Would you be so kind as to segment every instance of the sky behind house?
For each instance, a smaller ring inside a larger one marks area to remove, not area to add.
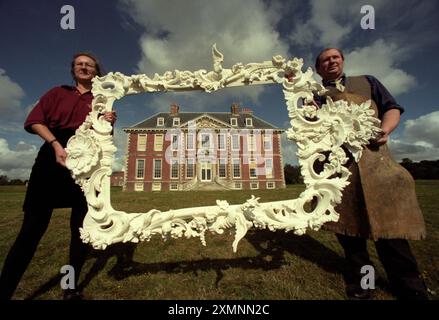
[[[287,58],[302,57],[306,67],[313,66],[316,54],[325,47],[340,47],[345,53],[345,70],[348,75],[371,74],[378,78],[406,110],[402,116],[400,126],[391,136],[390,147],[396,159],[409,158],[416,161],[439,159],[439,114],[437,77],[439,66],[437,62],[439,21],[439,5],[437,0],[299,0],[271,1],[253,0],[229,1],[201,0],[173,1],[121,0],[77,0],[69,2],[58,0],[0,0],[0,37],[2,41],[0,53],[0,174],[13,178],[27,179],[37,152],[43,140],[25,132],[22,125],[28,113],[41,96],[51,88],[63,84],[73,84],[69,71],[72,55],[79,51],[90,51],[98,56],[107,72],[118,71],[128,75],[142,73],[149,75],[175,69],[184,70],[212,69],[211,47],[215,42],[225,58],[223,66],[227,68],[238,62],[262,62],[280,54]],[[115,133],[115,141],[118,151],[114,169],[122,169],[127,136],[122,130],[160,111],[168,111],[171,103],[180,104],[180,111],[229,111],[233,102],[254,110],[255,115],[281,128],[290,126],[280,85],[268,85],[226,89],[212,94],[200,92],[144,94],[126,97],[114,103],[118,118]],[[375,29],[362,30],[360,23],[365,14],[360,12],[363,5],[373,6],[375,13]],[[60,9],[65,5],[72,5],[75,11],[75,29],[65,30],[60,26],[64,15]],[[295,144],[283,138],[284,162],[297,164]]]

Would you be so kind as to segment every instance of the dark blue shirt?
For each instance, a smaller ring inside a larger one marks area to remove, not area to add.
[[[383,114],[392,109],[396,109],[400,110],[401,115],[404,111],[404,108],[399,105],[394,98],[380,81],[373,76],[369,75],[365,75],[371,87],[371,97],[376,104],[378,109],[378,116],[381,120]],[[325,97],[315,95],[315,99],[316,103],[320,106],[325,103]],[[329,81],[323,81],[323,86],[327,87],[331,86],[335,87],[335,80]],[[343,73],[341,80],[341,84],[346,85],[346,77]]]

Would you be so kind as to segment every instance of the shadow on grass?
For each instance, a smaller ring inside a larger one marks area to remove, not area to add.
[[[103,270],[108,261],[111,257],[116,256],[117,260],[115,268],[122,268],[133,262],[133,257],[136,246],[136,244],[128,243],[119,243],[108,247],[105,251],[97,250],[92,250],[90,246],[90,251],[87,256],[87,259],[97,258],[90,270],[86,275],[83,281],[79,283],[78,287],[81,289],[85,288],[96,275],[98,275],[101,270]],[[32,300],[40,296],[49,291],[53,288],[59,286],[60,283],[63,276],[62,274],[56,274],[29,296],[24,299],[27,300]]]
[[[156,263],[141,263],[132,261],[133,248],[130,261],[130,254],[122,258],[118,255],[118,261],[108,273],[117,280],[121,280],[131,276],[152,273],[158,273],[162,272],[171,273],[196,273],[202,271],[209,271],[214,270],[217,275],[215,283],[217,287],[219,283],[224,276],[223,271],[233,268],[246,270],[247,269],[255,270],[259,269],[265,271],[279,269],[282,265],[286,265],[285,254],[287,252],[317,264],[324,270],[332,273],[345,271],[345,260],[332,250],[308,235],[296,236],[290,233],[280,232],[273,232],[266,230],[258,230],[247,234],[245,239],[260,253],[256,256],[227,259],[211,259],[207,258],[200,260],[192,260],[172,262]],[[87,285],[98,272],[104,268],[107,261],[113,254],[110,253],[105,256],[100,256],[86,277],[82,284]]]
[[[54,275],[51,279],[41,286],[34,292],[30,295],[23,300],[33,300],[38,297],[42,295],[50,290],[55,287],[59,286],[62,276],[61,274]]]
[[[88,258],[96,258],[95,262],[80,284],[79,288],[84,288],[104,269],[110,258],[115,256],[117,260],[113,268],[109,271],[109,275],[116,280],[121,280],[136,275],[160,273],[194,273],[214,270],[216,274],[215,284],[217,288],[224,275],[223,271],[233,268],[246,270],[275,270],[286,264],[285,253],[297,256],[316,264],[326,271],[332,273],[345,273],[346,268],[345,259],[309,235],[297,236],[282,231],[274,232],[266,230],[249,231],[245,238],[259,253],[257,256],[226,259],[211,259],[207,258],[195,261],[193,260],[157,263],[141,263],[133,261],[136,244],[117,244],[110,246],[104,251],[92,251]],[[43,294],[59,284],[62,276],[56,275],[26,299],[33,299]]]

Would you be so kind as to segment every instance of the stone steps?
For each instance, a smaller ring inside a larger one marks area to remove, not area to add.
[[[210,191],[219,190],[228,190],[227,188],[215,182],[197,182],[193,188],[191,189],[194,190]]]

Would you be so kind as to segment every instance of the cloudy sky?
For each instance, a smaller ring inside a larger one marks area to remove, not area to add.
[[[51,88],[63,84],[73,84],[69,74],[69,66],[73,53],[80,51],[91,51],[99,57],[106,71],[118,71],[128,75],[140,73],[153,74],[175,69],[186,70],[211,69],[211,47],[214,42],[225,57],[224,66],[228,67],[237,62],[261,62],[279,54],[289,58],[302,56],[307,66],[312,66],[316,55],[323,47],[338,46],[345,52],[345,70],[348,75],[371,74],[381,80],[405,109],[400,125],[392,136],[390,146],[397,160],[407,157],[416,161],[427,159],[439,159],[439,115],[437,76],[439,69],[436,56],[439,48],[437,33],[439,29],[437,0],[282,0],[274,1],[252,0],[229,1],[205,0],[104,0],[78,0],[67,2],[63,0],[0,0],[0,38],[2,42],[0,53],[0,175],[26,180],[41,142],[39,137],[24,132],[23,123],[29,111],[42,95]],[[168,110],[170,103],[177,102],[182,111],[228,111],[231,103],[236,102],[253,109],[256,115],[282,128],[288,127],[287,112],[279,86],[255,86],[243,88],[233,88],[215,93],[146,94],[127,97],[115,103],[118,119],[115,140],[119,149],[115,169],[122,168],[126,137],[121,128],[129,126],[159,111]],[[61,8],[68,3],[75,9],[75,29],[65,31],[61,26]],[[361,7],[371,5],[375,11],[375,30],[361,29]],[[296,164],[295,145],[284,140],[285,162]]]

